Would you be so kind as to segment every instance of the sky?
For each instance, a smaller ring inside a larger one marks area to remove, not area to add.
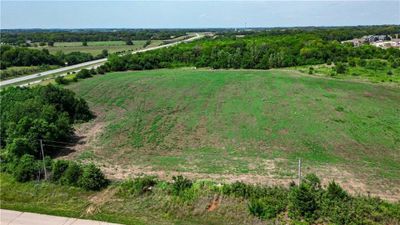
[[[112,0],[104,1],[80,1],[76,0],[64,1],[57,0],[49,1],[32,0],[28,1],[16,0],[0,0],[1,14],[1,29],[28,28],[230,28],[253,27],[281,27],[304,26],[337,26],[362,25],[400,24],[400,0],[384,1],[375,0],[365,1],[329,1],[325,0],[315,1],[303,1],[299,0],[291,1],[265,1],[260,0],[252,1],[245,0],[228,1],[224,0],[212,1],[199,0],[195,1],[187,1],[183,0],[173,1],[162,0],[158,1],[116,1]]]

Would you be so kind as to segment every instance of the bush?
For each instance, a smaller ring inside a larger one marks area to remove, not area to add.
[[[315,213],[319,207],[317,201],[313,192],[310,186],[306,183],[302,183],[299,187],[292,188],[289,194],[289,217],[295,219],[299,219],[304,218],[308,221],[313,221],[318,217]]]
[[[153,188],[158,182],[156,178],[157,177],[149,176],[141,176],[143,177],[138,177],[133,180],[128,180],[121,184],[121,191],[119,192],[127,192],[130,194],[136,194],[140,195],[145,193],[147,192],[151,192]]]
[[[27,138],[20,137],[22,138],[16,137],[18,138],[14,138],[10,144],[8,144],[6,149],[7,151],[8,156],[18,158],[25,154],[34,155],[38,155],[34,147],[29,141]]]
[[[313,67],[309,67],[309,72],[307,73],[312,74],[314,73],[314,68]]]
[[[228,195],[234,195],[232,196],[238,197],[249,198],[251,194],[252,190],[252,186],[250,185],[248,185],[242,182],[235,182],[233,183],[224,185],[222,190],[223,194]]]
[[[344,200],[348,198],[349,197],[346,191],[341,188],[340,185],[339,185],[333,181],[331,182],[330,182],[327,188],[326,195],[326,197],[330,200],[334,201],[335,200]]]
[[[13,174],[15,179],[20,182],[26,182],[38,178],[39,174],[39,167],[38,163],[32,155],[25,154],[20,158],[18,163]]]
[[[193,184],[191,180],[188,179],[183,177],[184,176],[178,175],[180,176],[173,176],[173,182],[174,180],[172,187],[172,193],[176,195],[178,195],[182,193],[187,189],[191,188]]]
[[[306,184],[311,187],[312,190],[316,191],[321,189],[321,183],[319,177],[314,174],[308,174],[304,177],[303,182]]]
[[[64,185],[77,186],[78,186],[78,182],[80,177],[82,174],[82,169],[79,164],[78,164],[74,162],[70,161],[68,165],[68,167],[63,174],[60,180],[60,183]]]
[[[335,73],[342,74],[346,73],[347,69],[345,65],[345,64],[339,62],[335,64],[334,70],[337,72]]]
[[[96,75],[97,73],[97,71],[93,68],[91,69],[89,70],[91,71],[89,71],[91,75]]]
[[[93,164],[88,164],[90,165],[85,166],[83,170],[83,172],[78,182],[80,187],[81,187],[87,190],[99,190],[107,186],[108,185],[108,181],[105,177],[101,170],[98,168]]]
[[[60,85],[65,85],[69,83],[68,80],[61,76],[59,76],[55,78],[55,82]]]
[[[81,79],[85,79],[91,77],[92,77],[92,75],[90,71],[86,69],[83,69],[79,71],[76,75],[77,78]]]
[[[267,197],[261,198],[252,198],[248,204],[248,208],[251,214],[260,218],[261,219],[270,219],[274,218],[280,213],[286,210],[287,204],[287,195],[286,193],[282,194],[276,193]]]
[[[65,160],[54,160],[52,164],[52,180],[55,181],[59,181],[60,179],[63,175],[67,169],[69,165],[69,162]]]

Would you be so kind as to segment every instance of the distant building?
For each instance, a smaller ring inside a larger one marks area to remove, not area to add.
[[[388,35],[371,35],[363,36],[362,38],[343,41],[340,43],[351,43],[356,47],[360,46],[364,44],[368,44],[381,48],[400,48],[400,39],[398,38],[398,34],[396,34],[395,38],[392,37]]]
[[[363,36],[362,39],[366,42],[371,43],[375,42],[380,41],[390,40],[390,37],[387,35],[370,35],[366,36]]]

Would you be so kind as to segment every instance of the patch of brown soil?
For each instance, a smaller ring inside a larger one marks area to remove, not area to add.
[[[99,137],[105,126],[105,122],[100,122],[95,120],[87,123],[81,124],[77,127],[75,129],[75,136],[77,136],[79,140],[79,142],[70,148],[72,149],[71,153],[60,158],[72,159],[79,155],[80,154],[85,150],[90,149],[96,151],[98,148],[96,144],[99,138]]]
[[[109,178],[118,180],[139,177],[137,176],[148,175],[156,176],[163,180],[171,181],[173,176],[181,175],[190,179],[197,180],[211,180],[217,182],[225,183],[242,182],[252,184],[260,184],[270,186],[287,186],[292,182],[297,181],[297,177],[278,177],[273,173],[263,174],[263,175],[247,173],[248,174],[217,174],[205,173],[189,172],[171,171],[155,170],[150,167],[131,166],[122,168],[120,165],[106,165],[99,165],[103,171],[107,174]],[[387,191],[390,186],[391,182],[384,187],[368,183],[368,181],[357,177],[353,174],[343,168],[339,168],[332,166],[325,166],[314,170],[306,168],[304,168],[303,174],[310,173],[316,173],[321,179],[322,185],[326,186],[333,180],[341,185],[345,190],[354,195],[366,195],[377,196],[383,199],[391,201],[396,201],[400,200],[400,188],[390,188],[390,191]],[[268,163],[268,165],[273,165],[275,164]]]
[[[210,204],[208,205],[207,210],[209,212],[213,211],[217,209],[221,203],[222,200],[222,196],[216,194],[215,196],[214,194],[214,197]]]

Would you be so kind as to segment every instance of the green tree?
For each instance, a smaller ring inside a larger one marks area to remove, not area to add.
[[[83,168],[83,172],[80,178],[79,179],[79,186],[87,190],[99,190],[107,186],[108,182],[101,170],[98,168],[93,164],[89,164]]]

